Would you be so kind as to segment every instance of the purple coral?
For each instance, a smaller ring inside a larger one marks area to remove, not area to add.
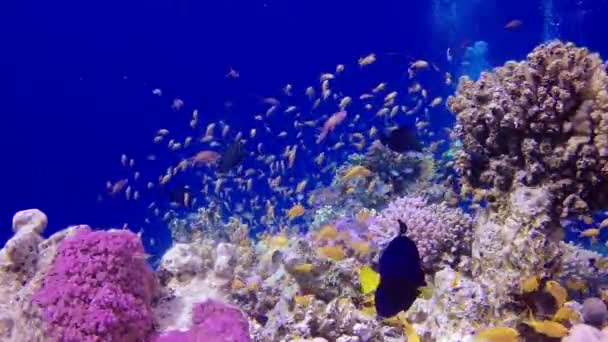
[[[207,301],[195,305],[193,309],[192,328],[186,332],[176,331],[170,331],[156,338],[154,342],[195,342],[199,341],[212,342],[250,342],[249,325],[247,318],[243,314],[240,309],[215,300],[205,300]]]
[[[416,243],[422,260],[423,267],[426,271],[437,270],[444,264],[455,264],[458,256],[470,253],[472,238],[472,221],[470,217],[464,214],[458,209],[451,208],[444,204],[429,204],[421,197],[401,197],[392,202],[373,219],[369,228],[373,236],[373,241],[381,248],[397,235],[399,228],[398,220],[403,221],[408,226],[407,236]]]
[[[42,318],[46,322],[49,334],[57,341],[144,341],[153,330],[153,317],[150,305],[156,285],[154,275],[145,261],[142,243],[137,235],[129,231],[92,231],[88,226],[76,230],[74,234],[62,241],[58,248],[58,252],[41,286],[33,296],[33,302],[39,305],[42,310]]]

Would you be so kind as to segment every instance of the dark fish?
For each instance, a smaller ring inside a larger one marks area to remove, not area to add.
[[[246,152],[243,143],[239,141],[237,141],[232,144],[228,146],[221,156],[218,163],[217,170],[218,172],[223,173],[229,172],[232,169],[242,163],[246,156]]]
[[[418,250],[414,242],[406,236],[407,227],[404,222],[399,221],[400,227],[400,234],[391,241],[381,254],[379,265],[380,283],[375,293],[375,305],[378,315],[382,317],[392,317],[400,312],[408,309],[419,295],[419,287],[425,286],[424,273],[420,264],[420,258]]]
[[[163,187],[163,192],[168,198],[170,203],[177,206],[183,205],[185,196],[191,196],[191,189],[187,186],[182,186],[174,185],[164,188]]]
[[[418,138],[416,127],[407,125],[405,125],[389,132],[382,135],[380,140],[384,145],[389,147],[393,151],[401,153],[409,151],[421,151],[421,145]]]

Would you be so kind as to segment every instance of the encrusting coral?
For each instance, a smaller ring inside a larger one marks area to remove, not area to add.
[[[146,264],[143,246],[137,234],[125,230],[113,231],[93,231],[86,227],[80,227],[72,235],[61,242],[50,269],[32,299],[41,309],[42,316],[49,334],[54,339],[68,341],[90,341],[105,340],[140,341],[149,337],[153,331],[154,323],[151,304],[156,290],[156,279],[150,267]]]

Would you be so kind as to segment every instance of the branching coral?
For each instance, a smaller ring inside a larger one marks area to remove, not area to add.
[[[138,236],[130,231],[93,231],[86,227],[81,227],[71,236],[62,241],[49,271],[32,300],[41,307],[43,319],[46,323],[51,337],[63,341],[142,341],[153,331],[153,318],[151,308],[151,303],[156,287],[154,276],[145,261],[143,246]]]
[[[408,227],[407,235],[416,242],[423,263],[423,267],[427,270],[437,270],[443,265],[457,262],[457,256],[470,254],[472,235],[471,225],[472,221],[470,217],[464,214],[458,209],[450,208],[444,204],[428,204],[424,199],[417,197],[401,197],[392,202],[373,219],[369,229],[374,236],[374,241],[381,247],[398,234],[399,227],[398,220],[402,220]]]
[[[463,145],[457,155],[456,166],[458,172],[462,175],[466,190],[479,188],[492,189],[487,199],[495,201],[502,193],[510,191],[515,182],[520,182],[528,186],[549,185],[558,202],[557,208],[563,216],[578,214],[608,203],[608,94],[607,90],[608,78],[598,55],[590,53],[587,49],[555,41],[538,47],[523,62],[509,62],[491,72],[482,74],[479,80],[475,82],[466,77],[461,79],[456,95],[448,99],[448,106],[456,114],[457,124],[453,132],[453,137],[461,140]]]

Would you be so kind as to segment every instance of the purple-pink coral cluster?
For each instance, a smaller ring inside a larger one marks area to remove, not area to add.
[[[155,339],[155,342],[197,342],[201,341],[208,342],[247,342],[251,341],[249,333],[249,324],[247,319],[243,314],[240,309],[215,300],[207,300],[194,306],[193,311],[192,326],[190,330],[184,332],[178,331],[171,331],[164,334]]]
[[[76,230],[74,234],[61,242],[58,248],[58,252],[41,286],[33,296],[33,302],[39,305],[50,336],[55,340],[80,342],[91,341],[145,341],[153,331],[154,323],[151,307],[151,303],[156,287],[155,277],[145,260],[143,246],[139,237],[130,231],[92,231],[88,226]]]
[[[438,270],[443,264],[454,264],[457,260],[457,256],[470,253],[472,238],[472,219],[457,209],[449,207],[443,203],[437,204],[429,204],[422,197],[402,197],[393,201],[377,215],[372,219],[369,229],[372,234],[373,241],[381,248],[399,233],[399,220],[403,221],[408,227],[407,236],[415,242],[419,250],[423,268],[427,271]]]

